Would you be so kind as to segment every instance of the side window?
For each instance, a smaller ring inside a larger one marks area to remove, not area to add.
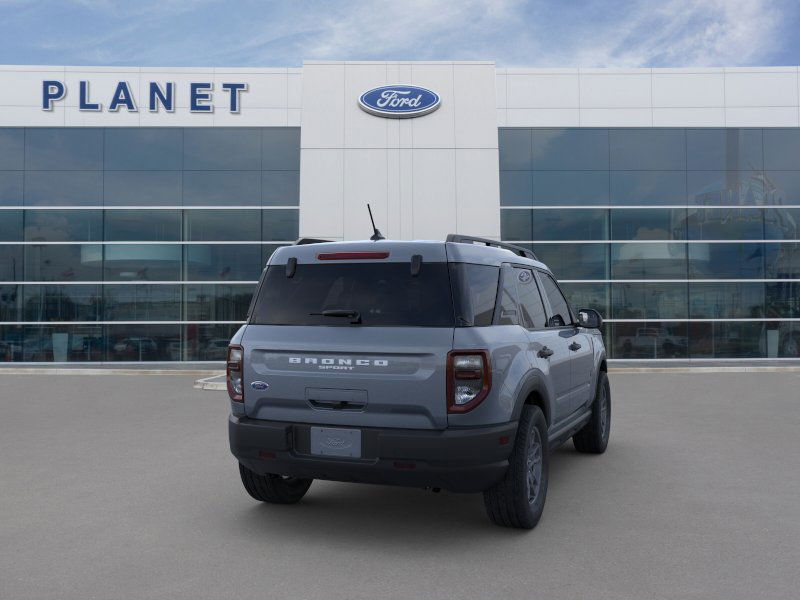
[[[545,311],[541,296],[534,276],[530,269],[515,268],[519,303],[521,314],[521,323],[526,327],[531,329],[545,327],[546,321]]]
[[[572,321],[568,304],[562,293],[560,291],[552,277],[545,273],[541,273],[541,279],[545,293],[549,301],[552,311],[552,317],[556,323],[552,326],[564,326],[570,324]]]
[[[504,267],[501,271],[500,301],[499,303],[500,309],[497,321],[497,325],[515,325],[519,324],[519,320],[516,297],[517,293],[515,281],[515,268]]]

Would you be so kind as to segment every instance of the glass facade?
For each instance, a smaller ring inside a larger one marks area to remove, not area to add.
[[[800,129],[568,128],[501,128],[499,134],[502,239],[531,247],[561,280],[573,306],[595,308],[606,318],[604,329],[610,359],[693,358],[800,358]]]
[[[81,361],[223,361],[228,341],[245,317],[254,286],[269,255],[279,245],[294,242],[298,235],[300,139],[299,128],[0,128],[0,361],[66,362]]]

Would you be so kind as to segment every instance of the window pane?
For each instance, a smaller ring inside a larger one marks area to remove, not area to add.
[[[669,240],[686,238],[686,209],[613,209],[611,213],[611,238],[617,240]]]
[[[23,293],[23,286],[7,285],[2,285],[0,288],[0,321],[17,321],[21,320],[22,313]],[[4,339],[0,335],[0,362],[2,362],[9,348],[3,346]]]
[[[104,320],[114,320],[118,321],[137,320],[151,321],[158,320],[172,321],[181,319],[181,285],[158,285],[139,284],[135,285],[104,285]]]
[[[221,280],[254,281],[258,279],[262,270],[261,250],[260,246],[255,244],[229,245],[198,245],[185,246],[186,258],[186,280],[193,281],[212,281]]]
[[[25,180],[24,203],[28,205],[50,205],[99,206],[102,202],[102,191],[103,175],[102,171],[25,171]]]
[[[686,171],[611,171],[611,203],[617,205],[631,205],[684,204],[686,200]]]
[[[257,209],[247,210],[193,210],[185,210],[185,223],[184,238],[189,241],[261,241],[261,211]]]
[[[499,305],[500,311],[496,319],[497,325],[517,325],[521,323],[521,317],[519,313],[517,301],[516,276],[515,269],[509,267],[505,267],[501,269],[499,297]]]
[[[182,202],[182,171],[105,171],[104,176],[104,205],[109,206],[180,206]]]
[[[245,321],[247,312],[252,295],[255,290],[255,285],[251,284],[241,285],[207,285],[186,285],[186,299],[185,320],[198,321],[220,320],[225,321]]]
[[[525,327],[533,329],[543,328],[546,324],[545,310],[538,286],[531,270],[516,268],[517,290],[519,308],[521,312],[521,320]]]
[[[182,151],[183,129],[163,127],[157,128],[121,128],[111,127],[105,129],[104,147],[105,151],[105,168],[112,170],[178,170],[182,168]]]
[[[668,322],[650,321],[634,323],[613,323],[611,336],[612,346],[612,356],[616,359],[665,359],[684,358],[688,357],[688,333],[687,322]]]
[[[22,128],[0,128],[0,170],[15,170],[24,168],[24,136],[25,130]]]
[[[533,192],[532,173],[528,171],[501,171],[499,175],[500,197],[501,205],[508,206],[529,206],[533,204]]]
[[[766,169],[796,170],[800,170],[800,129],[796,128],[786,129],[781,129],[765,128],[763,132],[764,160]]]
[[[791,322],[787,323],[781,323],[776,327],[772,324],[768,325],[766,330],[767,350],[769,357],[792,358],[800,358],[800,323],[796,322]]]
[[[250,205],[259,206],[261,202],[261,173],[257,171],[183,171],[183,205],[187,206],[202,205],[213,205],[217,206],[234,205]]]
[[[689,239],[698,240],[721,240],[725,239],[738,240],[744,240],[763,239],[764,234],[763,211],[758,208],[735,208],[715,209],[688,209],[688,233]]]
[[[682,170],[686,168],[685,133],[683,129],[611,129],[610,134],[610,162],[612,170]]]
[[[261,168],[265,170],[300,170],[300,128],[279,127],[281,128],[264,128],[261,133],[262,137],[262,150],[263,154]]]
[[[9,246],[7,245],[2,247],[2,251],[0,251],[0,281],[18,281],[23,280],[23,246]]]
[[[731,128],[727,129],[686,129],[687,145],[687,168],[691,170],[759,170],[763,168],[762,145],[762,133],[760,129],[742,129]]]
[[[689,324],[690,344],[690,357],[695,358],[761,358],[765,356],[766,345],[765,340],[766,324],[759,322],[748,323],[736,322],[698,322]]]
[[[194,361],[225,361],[227,356],[227,348],[229,341],[241,325],[227,324],[216,324],[212,325],[194,324],[185,326],[185,337],[186,353],[185,360]]]
[[[184,153],[183,168],[190,170],[261,170],[261,133],[259,129],[253,128],[190,128],[184,128]]]
[[[71,244],[69,245],[31,245],[25,246],[25,279],[32,281],[102,281],[102,246],[95,244]]]
[[[548,274],[540,273],[540,277],[543,287],[543,291],[549,302],[550,306],[550,319],[554,319],[552,326],[563,326],[572,323],[572,317],[566,300],[558,288],[554,280]]]
[[[262,240],[267,241],[295,241],[298,237],[298,223],[299,211],[295,209],[275,209],[271,210],[264,210],[262,220]]]
[[[500,128],[498,134],[499,158],[500,170],[530,170],[532,167],[532,133],[531,129],[508,129]]]
[[[23,237],[22,226],[23,228],[23,211],[19,210],[2,210],[0,213],[0,241],[22,241]],[[0,253],[2,249],[0,246]]]
[[[764,316],[764,310],[765,292],[763,283],[701,283],[689,282],[689,316],[694,319],[701,318],[713,318],[717,319],[732,318],[759,318]]]
[[[609,132],[605,129],[534,129],[533,134],[533,170],[607,170],[609,166]]]
[[[23,313],[25,321],[96,321],[102,319],[100,286],[96,285],[22,285],[24,298]]]
[[[765,181],[762,171],[688,171],[687,175],[689,203],[701,205],[758,205],[774,203],[780,196],[771,184]]]
[[[777,243],[775,244],[765,244],[766,268],[765,267],[766,278],[775,279],[800,279],[800,244],[794,243]]]
[[[142,245],[126,244],[105,245],[104,254],[104,274],[106,280],[140,280],[163,281],[179,281],[181,266],[181,245],[173,245],[147,244]]]
[[[609,249],[608,244],[554,244],[538,243],[532,245],[532,248],[541,261],[545,263],[556,276],[566,279],[607,279],[609,275],[608,255]]]
[[[613,279],[683,279],[687,278],[686,244],[664,243],[657,243],[627,243],[611,244],[611,270]]]
[[[103,170],[103,129],[82,127],[68,128],[34,128],[26,128],[25,153],[25,168],[31,170]]]
[[[546,209],[532,211],[532,236],[528,239],[535,240],[553,241],[562,240],[601,240],[608,239],[608,209],[580,209],[576,210]]]
[[[612,308],[611,317],[617,319],[684,319],[688,317],[687,302],[688,291],[686,283],[650,283],[633,282],[629,283],[612,283]]]
[[[533,175],[533,196],[534,204],[539,206],[552,205],[609,205],[609,171],[535,171]]]
[[[795,318],[800,318],[800,282],[775,282],[775,283],[765,283],[766,307],[766,316],[772,318],[778,317]]]
[[[22,360],[32,362],[98,362],[104,360],[102,327],[95,325],[64,325],[54,326],[24,326],[24,334]]]
[[[181,239],[181,210],[148,210],[105,210],[105,240],[110,241],[177,241]]]
[[[532,225],[533,211],[522,209],[516,209],[512,210],[501,210],[501,238],[506,241],[514,241],[531,240],[533,234]]]
[[[610,317],[608,294],[609,294],[609,284],[605,283],[562,283],[561,288],[571,306],[578,310],[589,308],[596,310],[604,317]]]
[[[776,208],[762,209],[764,221],[764,239],[782,239],[793,240],[800,239],[800,209]]]
[[[24,240],[29,241],[98,241],[102,239],[102,211],[98,210],[27,210],[25,216]]]
[[[494,266],[459,263],[450,263],[449,267],[450,277],[457,320],[457,326],[487,326],[492,324],[498,286],[499,268]]]
[[[800,204],[800,171],[773,171],[765,172],[765,186],[768,190],[766,198],[765,204],[790,204],[795,205]]]
[[[290,206],[299,204],[299,171],[264,171],[262,174],[262,206]]]
[[[709,244],[688,244],[689,250],[689,274],[691,278],[704,279],[733,279],[748,278],[759,279],[764,278],[764,245],[759,243],[713,243]]]
[[[24,171],[0,171],[0,206],[22,206],[24,202],[23,185]]]
[[[0,362],[21,361],[23,357],[24,327],[20,326],[0,326]]]
[[[114,325],[106,327],[107,337],[107,344],[106,361],[169,361],[180,360],[181,336],[181,330],[180,325]]]

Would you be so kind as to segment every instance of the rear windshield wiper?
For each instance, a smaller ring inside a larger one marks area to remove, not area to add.
[[[362,320],[359,311],[348,309],[328,309],[318,313],[309,313],[309,315],[316,316],[349,318],[351,324],[361,324]]]

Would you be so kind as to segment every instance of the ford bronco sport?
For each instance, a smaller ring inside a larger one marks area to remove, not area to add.
[[[483,492],[487,514],[499,526],[534,528],[542,513],[548,485],[548,453],[571,437],[578,452],[603,453],[607,446],[610,428],[610,393],[599,313],[590,309],[573,312],[549,269],[528,249],[479,238],[449,235],[446,242],[406,241],[322,242],[308,239],[275,251],[261,277],[246,322],[231,340],[227,361],[227,380],[230,399],[229,438],[245,489],[254,499],[274,503],[295,503],[305,495],[313,479],[407,485],[460,492]]]

